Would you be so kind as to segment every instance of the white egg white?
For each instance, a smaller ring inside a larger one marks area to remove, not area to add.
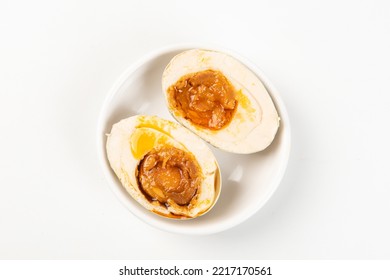
[[[133,198],[145,208],[159,215],[170,218],[183,219],[194,218],[204,214],[210,210],[217,200],[221,189],[220,172],[217,162],[211,151],[203,141],[185,128],[178,124],[153,116],[138,115],[124,119],[113,125],[111,132],[108,135],[106,147],[108,159],[111,167],[119,179],[122,185]],[[168,205],[163,204],[158,201],[150,201],[140,189],[137,177],[138,171],[138,166],[143,157],[152,149],[159,145],[169,145],[191,153],[197,160],[201,170],[203,178],[201,185],[196,195],[191,201],[189,205],[184,206],[180,206],[176,204]],[[141,139],[142,148],[134,152],[137,139]],[[148,145],[144,145],[147,141]]]
[[[277,111],[269,94],[263,84],[257,76],[243,64],[234,58],[226,54],[220,52],[207,50],[195,49],[180,53],[173,58],[164,70],[162,78],[162,85],[168,108],[175,119],[183,125],[214,146],[228,152],[246,154],[257,152],[263,150],[269,146],[273,140],[279,127],[279,117]],[[219,130],[211,130],[194,125],[191,121],[180,115],[171,104],[169,100],[168,88],[173,85],[185,75],[202,71],[209,69],[219,71],[228,79],[235,89],[242,96],[237,99],[238,103],[236,111],[231,122],[225,127]]]

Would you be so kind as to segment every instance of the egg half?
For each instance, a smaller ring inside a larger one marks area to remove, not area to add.
[[[128,193],[140,204],[147,209],[161,216],[177,219],[186,219],[198,217],[209,211],[218,199],[221,187],[220,172],[216,159],[206,144],[187,129],[176,123],[153,116],[138,115],[124,119],[113,125],[112,130],[108,135],[106,147],[108,159],[111,167]]]
[[[173,58],[164,70],[162,78],[162,86],[167,105],[170,112],[177,121],[211,144],[225,151],[244,154],[254,153],[265,149],[271,144],[278,130],[280,118],[271,98],[263,84],[255,74],[235,58],[221,52],[198,49],[194,49],[180,53]]]

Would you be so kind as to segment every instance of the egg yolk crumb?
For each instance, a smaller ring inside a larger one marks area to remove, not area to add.
[[[220,130],[229,124],[232,119],[238,104],[236,91],[227,78],[219,71],[209,69],[204,71],[188,74],[182,77],[173,85],[168,88],[168,101],[178,114],[192,122],[194,124],[212,130]]]
[[[196,194],[201,183],[202,178],[199,164],[196,160],[193,155],[180,149],[170,146],[163,146],[165,147],[155,148],[148,153],[141,161],[138,170],[138,177],[139,183],[144,193],[152,200],[157,200],[161,203],[166,203],[172,200],[179,205],[188,205]]]

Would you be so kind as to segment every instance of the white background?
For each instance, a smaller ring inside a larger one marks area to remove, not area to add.
[[[390,259],[390,254],[390,144],[390,6],[388,1],[244,1],[45,1],[2,1],[0,8],[0,259],[215,259],[262,259]],[[172,44],[189,42],[217,44],[234,50],[250,59],[262,69],[278,89],[288,110],[292,128],[292,152],[287,171],[277,192],[261,211],[236,228],[209,236],[185,236],[168,233],[152,228],[136,218],[121,205],[109,188],[98,163],[96,149],[96,128],[98,116],[106,94],[120,74],[140,57],[157,48]]]

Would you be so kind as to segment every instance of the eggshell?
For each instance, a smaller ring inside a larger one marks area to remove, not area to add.
[[[263,84],[255,74],[239,61],[231,56],[217,51],[197,49],[193,49],[181,53],[175,56],[166,67],[163,73],[162,80],[162,87],[168,108],[170,112],[177,121],[214,146],[223,150],[234,153],[247,154],[257,152],[263,150],[269,146],[273,140],[278,130],[280,118],[271,98]],[[188,74],[207,70],[209,69],[219,71],[228,79],[235,89],[237,93],[236,99],[238,102],[237,108],[231,122],[225,127],[219,130],[211,130],[194,124],[180,114],[169,99],[168,88],[173,85],[184,76]]]
[[[221,189],[220,172],[216,159],[208,147],[202,140],[180,125],[154,116],[148,116],[138,115],[124,119],[113,125],[111,132],[108,136],[106,147],[108,159],[111,167],[129,194],[139,203],[147,209],[159,215],[170,218],[181,219],[195,218],[204,214],[210,210],[217,200]],[[202,182],[200,188],[195,196],[191,201],[189,205],[181,206],[176,204],[170,205],[163,204],[156,200],[151,202],[141,190],[137,179],[138,167],[143,157],[151,150],[160,145],[169,145],[190,153],[196,158],[200,167],[202,174]]]

